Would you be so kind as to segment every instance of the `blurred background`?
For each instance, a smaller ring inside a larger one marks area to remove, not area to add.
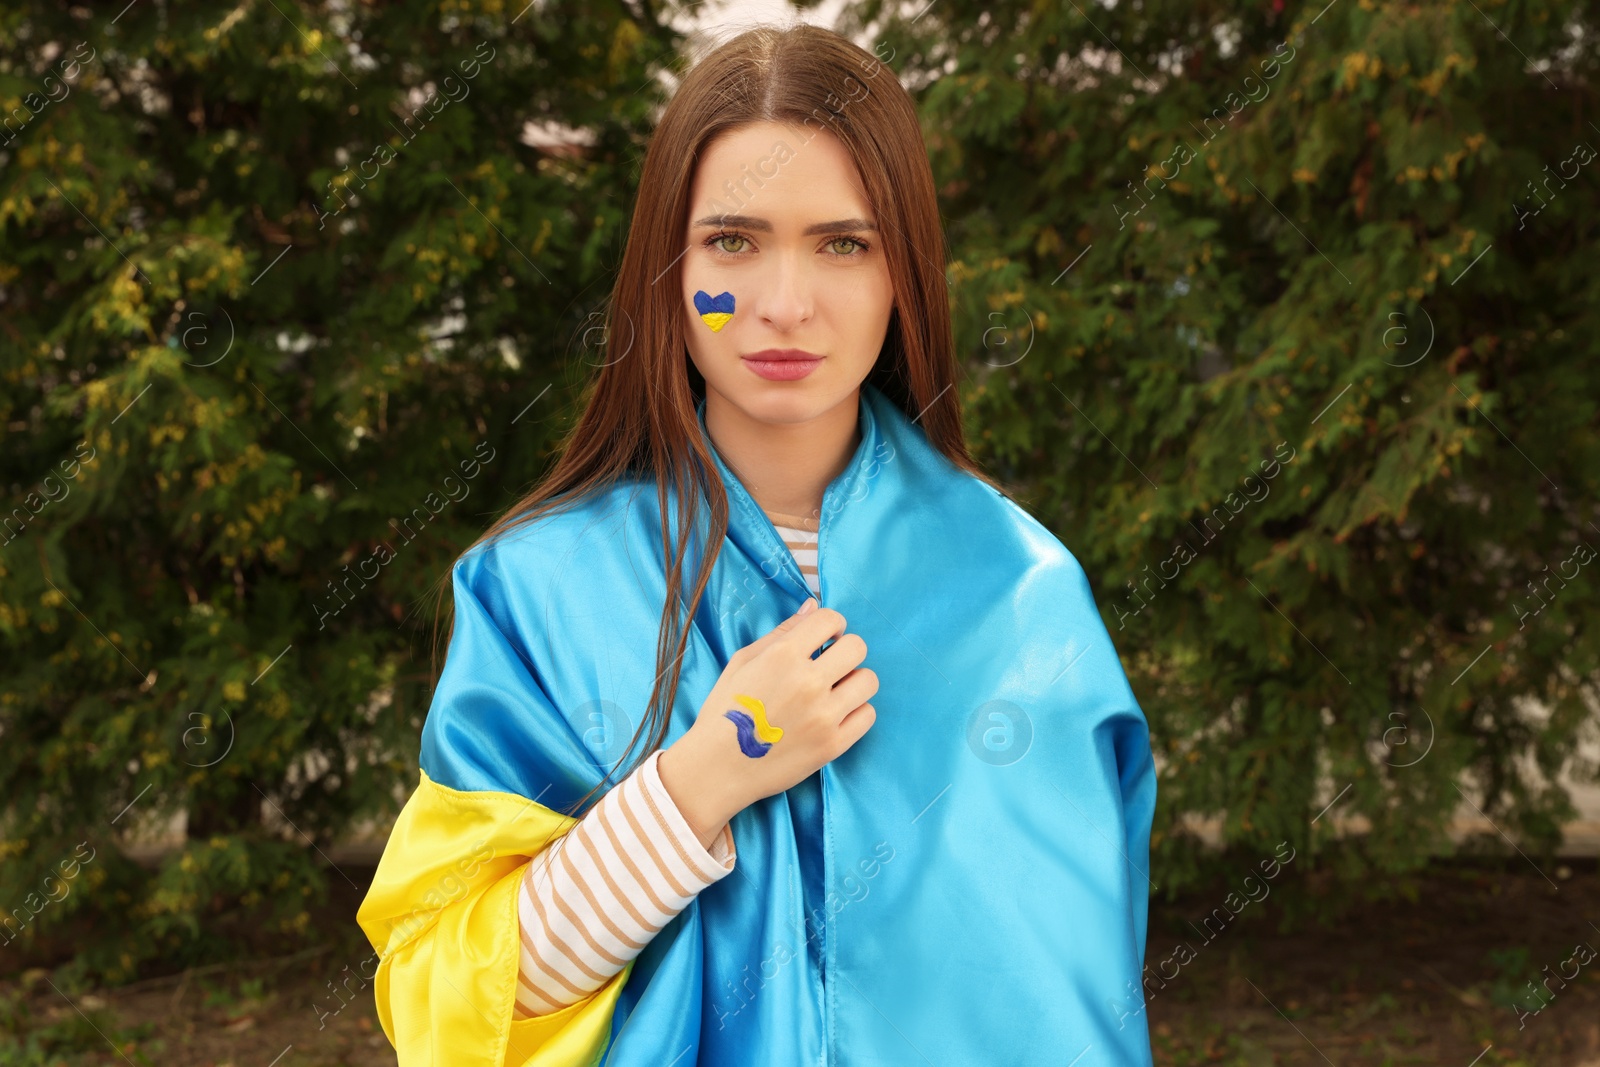
[[[1158,1064],[1600,1064],[1600,721],[1596,701],[1600,451],[1598,4],[1531,0],[1105,0],[711,5],[652,0],[130,0],[95,5],[12,0],[0,16],[0,1064],[393,1064],[373,1011],[372,952],[353,920],[389,823],[415,785],[419,734],[431,693],[436,591],[457,554],[542,472],[606,341],[603,315],[653,121],[688,62],[750,24],[802,20],[835,27],[875,54],[915,93],[943,205],[964,408],[975,452],[1081,560],[1151,728],[1159,765],[1146,997]]]

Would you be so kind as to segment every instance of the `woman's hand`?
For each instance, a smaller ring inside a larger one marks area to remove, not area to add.
[[[847,751],[875,722],[875,709],[867,700],[879,690],[876,673],[860,666],[868,650],[861,636],[844,632],[846,620],[837,610],[816,607],[815,598],[808,598],[801,610],[732,656],[689,730],[662,754],[658,766],[662,782],[704,845],[709,845],[729,819],[751,803],[788,789]],[[813,660],[812,652],[832,638],[833,644]]]

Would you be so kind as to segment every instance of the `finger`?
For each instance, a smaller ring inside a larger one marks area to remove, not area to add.
[[[835,683],[863,662],[867,655],[867,648],[864,640],[858,635],[846,633],[815,658],[818,669],[828,677],[831,683]]]
[[[863,703],[846,715],[839,727],[842,737],[846,741],[845,750],[855,745],[875,723],[876,715],[875,709],[871,703]]]
[[[865,668],[856,668],[837,684],[833,687],[830,698],[836,711],[841,713],[838,721],[842,722],[860,706],[876,694],[879,687],[879,681],[875,673]]]
[[[778,643],[791,645],[801,649],[809,656],[822,646],[845,632],[846,622],[844,616],[835,610],[820,607],[806,615],[787,620],[784,631],[775,638]]]

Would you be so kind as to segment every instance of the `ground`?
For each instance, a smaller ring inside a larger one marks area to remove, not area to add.
[[[1225,902],[1228,884],[1151,907],[1148,961],[1171,979],[1150,979],[1148,1007],[1156,1064],[1166,1067],[1216,1063],[1233,1067],[1385,1067],[1407,1065],[1469,1067],[1600,1067],[1600,956],[1586,963],[1580,945],[1600,951],[1600,876],[1593,861],[1533,864],[1459,864],[1436,867],[1423,878],[1413,901],[1367,905],[1333,928],[1279,934],[1271,896],[1241,907],[1237,922],[1206,939],[1203,918]],[[331,985],[370,954],[351,921],[360,896],[347,886],[319,919],[326,935],[321,946],[245,965],[160,977],[126,988],[73,993],[70,1003],[44,969],[0,976],[0,1067],[131,1064],[170,1067],[392,1067],[396,1060],[378,1024],[369,985],[340,1009]],[[1536,1000],[1527,983],[1541,979],[1546,992]]]

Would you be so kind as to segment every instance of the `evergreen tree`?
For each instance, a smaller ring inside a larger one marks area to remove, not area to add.
[[[589,365],[663,71],[675,61],[677,36],[647,4],[441,0],[384,4],[6,5],[0,16],[0,505],[0,792],[5,798],[0,904],[11,915],[0,942],[41,955],[75,947],[79,965],[115,981],[154,956],[191,959],[224,952],[238,906],[267,908],[266,929],[299,930],[329,881],[328,844],[365,820],[391,815],[415,784],[418,736],[430,697],[434,592],[456,555],[539,473]],[[135,823],[158,824],[186,812],[188,845],[149,872],[125,859],[114,844]],[[58,902],[64,862],[76,862],[70,892]]]
[[[1161,767],[1153,880],[1171,893],[1200,876],[1206,863],[1190,818],[1216,815],[1229,847],[1259,857],[1287,839],[1336,880],[1375,889],[1445,852],[1451,813],[1481,811],[1533,857],[1552,848],[1573,811],[1557,771],[1593,781],[1575,746],[1594,713],[1600,546],[1596,238],[1596,5],[1549,2],[1236,4],[939,2],[901,11],[873,2],[849,9],[850,21],[918,92],[952,243],[951,290],[972,375],[964,400],[985,460],[1029,487],[1028,503],[1082,561],[1152,727]],[[1333,848],[1337,822],[1355,816],[1371,829]]]

